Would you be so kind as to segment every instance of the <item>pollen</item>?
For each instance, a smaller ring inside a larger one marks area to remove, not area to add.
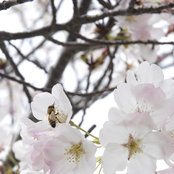
[[[145,147],[141,144],[141,140],[133,137],[130,133],[129,135],[129,138],[127,142],[128,143],[123,144],[123,146],[128,148],[129,152],[129,156],[128,159],[129,159],[133,156],[131,155],[136,155],[138,153],[142,152],[142,148]]]
[[[131,109],[131,113],[139,112],[140,113],[146,112],[147,113],[150,115],[152,115],[154,111],[153,112],[153,107],[149,105],[148,104],[146,101],[147,100],[143,100],[140,102],[137,101],[137,102],[134,109]]]
[[[172,129],[168,131],[168,133],[173,139],[174,137],[174,129]]]
[[[126,16],[126,21],[131,22],[136,22],[136,20],[134,16]]]
[[[84,152],[81,141],[79,144],[77,144],[73,143],[70,147],[65,149],[65,151],[64,155],[65,155],[67,160],[70,162],[79,162],[82,154],[85,154],[85,150]]]

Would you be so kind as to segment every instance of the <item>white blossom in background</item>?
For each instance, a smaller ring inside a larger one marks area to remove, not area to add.
[[[0,141],[0,159],[1,161],[5,161],[6,158],[11,148],[11,146],[13,135],[12,130],[9,125],[1,125],[0,128],[0,138],[1,136]]]
[[[95,169],[96,159],[94,155],[96,151],[96,147],[81,134],[79,130],[75,129],[70,126],[66,124],[61,124],[56,128],[56,132],[55,137],[51,137],[46,140],[43,144],[42,148],[42,152],[45,158],[49,160],[50,174],[64,173],[65,174],[91,174],[93,173]]]
[[[22,140],[17,140],[19,141],[16,141],[13,145],[12,149],[16,159],[18,159],[20,161],[19,164],[19,168],[20,172],[28,168],[28,163],[26,161],[25,156],[28,149],[25,145],[25,148],[22,142]]]
[[[25,169],[27,170],[23,170],[20,174],[49,174],[49,172],[45,173],[44,171],[36,171],[29,169]]]
[[[170,156],[170,155],[174,150],[173,144],[174,140],[167,135],[157,131],[157,128],[152,119],[148,114],[149,113],[143,112],[145,113],[138,113],[126,116],[130,118],[124,120],[118,124],[117,124],[111,120],[107,121],[104,125],[100,133],[99,139],[101,143],[105,148],[105,150],[102,158],[102,162],[103,172],[106,174],[113,174],[117,171],[122,171],[127,167],[128,174],[139,174],[137,173],[146,174],[154,174],[156,170],[156,160],[160,159],[164,159]],[[117,119],[117,115],[115,115],[115,119]]]
[[[168,168],[160,171],[157,171],[157,174],[173,174],[174,172],[174,166],[173,168],[171,167]]]

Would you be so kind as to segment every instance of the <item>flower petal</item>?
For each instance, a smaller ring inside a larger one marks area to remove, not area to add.
[[[115,174],[116,171],[121,171],[125,169],[127,165],[128,153],[128,149],[124,147],[121,145],[114,143],[109,143],[106,148],[104,152],[104,154],[102,158],[102,162],[103,172],[106,174]]]

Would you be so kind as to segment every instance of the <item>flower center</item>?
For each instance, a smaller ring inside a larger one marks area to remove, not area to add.
[[[56,107],[56,115],[60,123],[66,123],[67,118],[67,114],[66,116],[63,112],[60,111],[58,104]]]
[[[129,135],[129,138],[127,143],[125,144],[123,144],[123,146],[128,148],[129,150],[129,154],[128,161],[130,159],[132,155],[137,153],[138,151],[138,153],[142,152],[143,145],[142,147],[141,142],[141,140],[133,137],[130,133]]]
[[[78,144],[73,143],[71,147],[69,148],[65,148],[65,152],[64,155],[65,155],[67,160],[70,162],[79,162],[80,160],[81,155],[85,153],[85,152],[82,147],[82,143],[81,142]]]
[[[56,106],[55,101],[52,105],[48,106],[47,113],[48,116],[50,121],[57,123],[59,122],[60,123],[66,123],[67,117],[67,115],[66,115],[60,110],[59,105],[57,105]]]
[[[147,102],[144,100],[143,100],[140,102],[137,101],[137,102],[134,109],[131,109],[132,114],[133,113],[137,112],[141,113],[145,112],[149,114],[150,115],[152,115],[154,111],[153,112],[153,107],[152,106],[148,106]]]
[[[136,22],[136,20],[134,16],[126,16],[126,21],[131,22]]]
[[[172,129],[168,131],[168,133],[173,139],[174,137],[174,129]]]

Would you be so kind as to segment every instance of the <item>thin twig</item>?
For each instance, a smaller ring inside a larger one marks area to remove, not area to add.
[[[8,1],[4,1],[0,3],[0,10],[5,10],[13,6],[28,2],[32,2],[34,0],[10,0]]]
[[[6,74],[0,73],[0,76],[4,78],[6,78],[13,81],[18,82],[20,84],[21,84],[31,87],[32,89],[46,92],[51,92],[51,89],[41,88],[36,87],[32,85],[31,84],[24,81],[23,80],[19,80],[14,77],[10,76]]]
[[[16,65],[11,57],[8,52],[4,43],[2,42],[0,45],[2,52],[6,55],[7,61],[8,59],[10,63],[13,68],[14,71],[17,76],[19,76],[24,82],[24,77],[22,75],[19,71]],[[29,92],[26,86],[24,84],[23,86],[24,92],[25,92],[29,102],[30,104],[32,100]]]

